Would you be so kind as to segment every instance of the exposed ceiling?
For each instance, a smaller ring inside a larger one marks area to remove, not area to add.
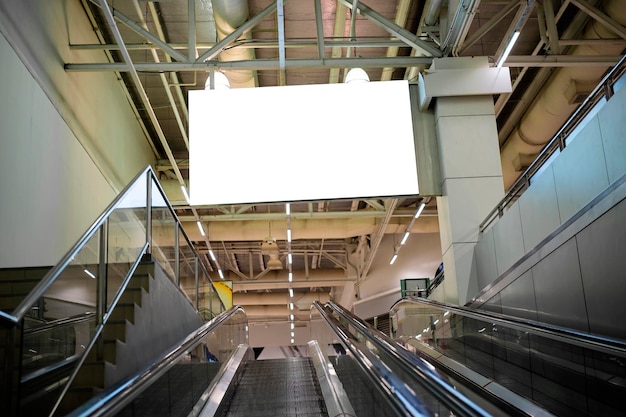
[[[347,281],[364,280],[384,234],[404,234],[420,202],[428,203],[421,218],[412,225],[410,233],[438,233],[436,200],[422,196],[412,198],[306,202],[291,204],[293,270],[303,277],[288,285],[286,259],[286,220],[284,204],[255,204],[232,206],[188,207],[178,187],[188,180],[188,127],[187,92],[204,88],[208,75],[215,71],[226,73],[232,88],[331,83],[342,82],[348,68],[363,67],[372,81],[398,79],[416,82],[418,72],[428,68],[433,57],[460,56],[487,56],[493,64],[499,59],[513,31],[521,34],[505,64],[511,68],[513,92],[494,97],[505,179],[508,188],[610,66],[618,61],[626,45],[626,15],[622,2],[587,0],[381,0],[355,1],[339,0],[165,0],[156,2],[126,0],[81,0],[101,39],[100,45],[71,45],[74,51],[100,49],[105,52],[109,62],[67,62],[66,71],[118,71],[122,76],[159,160],[156,168],[197,249],[205,255],[204,262],[214,273],[220,268],[234,283],[240,301],[259,317],[281,319],[287,318],[287,288],[293,287],[300,300],[323,299],[332,291],[337,295]],[[275,237],[283,270],[270,269],[273,253],[263,245],[267,237]],[[541,91],[548,91],[547,105],[536,105]],[[204,238],[195,227],[199,219],[209,234]],[[559,84],[549,80],[559,73],[566,81]]]

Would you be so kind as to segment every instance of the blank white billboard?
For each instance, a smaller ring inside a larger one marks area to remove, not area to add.
[[[190,197],[192,205],[257,203],[414,195],[419,194],[408,83],[404,81],[376,82],[189,91],[190,131]]]

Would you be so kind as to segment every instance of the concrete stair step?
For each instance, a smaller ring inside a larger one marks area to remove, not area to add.
[[[105,365],[103,361],[95,361],[93,362],[85,362],[78,373],[72,384],[73,387],[87,387],[104,388],[104,381]]]
[[[113,311],[111,313],[109,320],[121,321],[122,320],[128,320],[129,322],[134,324],[135,319],[134,315],[135,311],[135,307],[136,307],[134,302],[123,302],[120,300]]]
[[[119,302],[125,304],[129,304],[133,303],[141,308],[142,302],[142,298],[143,298],[142,294],[144,290],[141,288],[127,288],[121,297]]]
[[[126,338],[127,320],[109,320],[105,326],[103,330],[103,336],[105,340],[112,339],[117,339],[123,342],[126,342]]]

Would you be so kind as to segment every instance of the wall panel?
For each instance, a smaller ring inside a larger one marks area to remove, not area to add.
[[[518,317],[525,318],[532,320],[537,320],[537,308],[535,298],[535,290],[532,271],[528,271],[500,292],[500,296],[502,313]]]
[[[552,164],[554,173],[560,216],[563,222],[574,214],[609,185],[601,138],[597,119],[595,116],[571,143]]]
[[[546,170],[534,181],[532,185],[520,198],[518,203],[522,225],[522,230],[524,238],[524,247],[526,253],[531,250],[547,236],[549,232],[557,229],[561,224],[552,167],[548,166]]]
[[[615,208],[580,232],[576,237],[579,249],[579,259],[589,318],[589,324],[591,332],[626,339],[626,327],[623,323],[623,319],[626,315],[626,303],[624,299],[626,292],[626,258],[624,251],[626,244],[626,200],[622,200]]]
[[[575,239],[571,239],[549,255],[544,258],[532,268],[532,272],[535,291],[536,304],[539,321],[580,330],[588,331],[587,317],[581,276],[578,264],[575,260],[577,256],[577,248]]]
[[[493,228],[497,267],[499,276],[507,270],[519,259],[524,255],[524,242],[520,217],[519,205],[515,205],[506,211]]]
[[[614,182],[626,173],[626,124],[625,122],[626,110],[626,89],[622,88],[617,94],[612,97],[607,105],[601,110],[597,116],[600,128],[607,167],[609,181]]]
[[[475,248],[477,275],[477,282],[479,290],[485,287],[496,279],[498,275],[495,248],[493,227],[490,230],[482,234]]]

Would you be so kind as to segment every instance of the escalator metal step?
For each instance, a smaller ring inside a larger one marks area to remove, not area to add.
[[[282,359],[253,361],[247,364],[241,379],[226,409],[217,415],[232,417],[239,416],[252,417],[273,416],[278,417],[289,416],[324,417],[328,416],[312,363],[310,358],[288,358]]]

